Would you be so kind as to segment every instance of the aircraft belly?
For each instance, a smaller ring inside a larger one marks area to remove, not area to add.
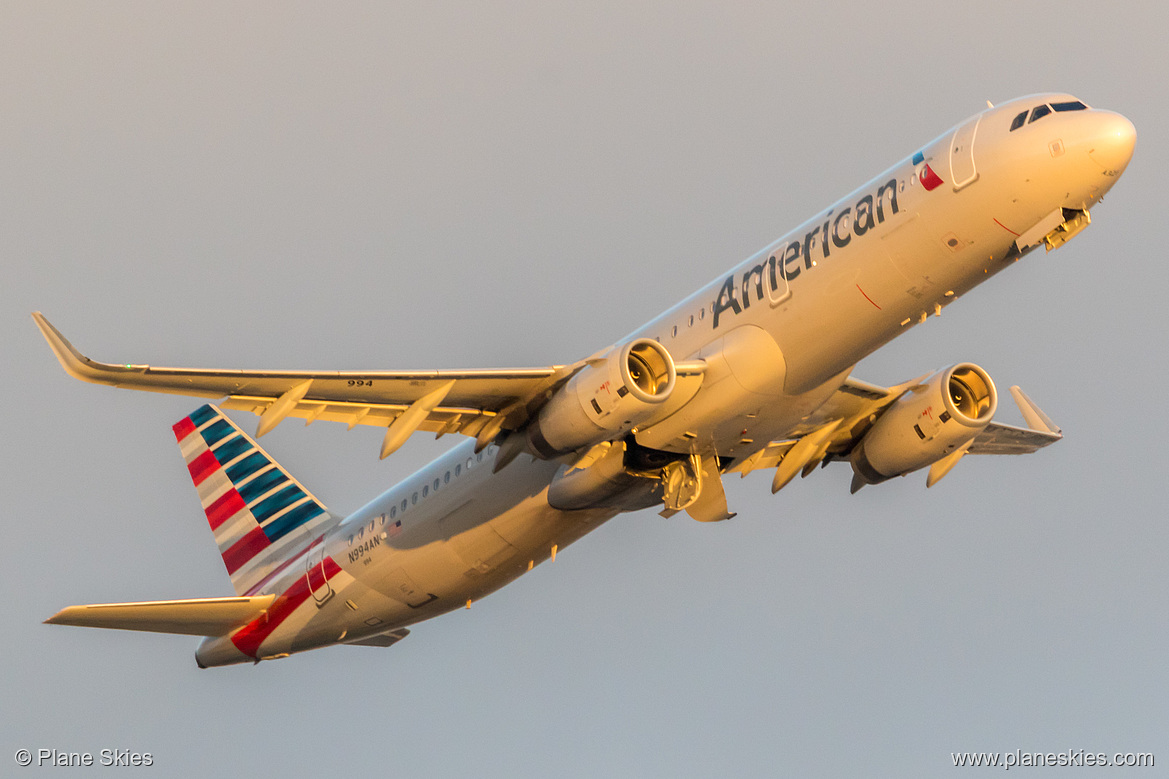
[[[496,474],[484,467],[474,488],[465,494],[452,493],[445,506],[375,549],[367,556],[368,563],[351,566],[354,576],[384,599],[375,615],[383,620],[380,630],[405,626],[464,606],[468,600],[479,599],[519,577],[531,567],[551,557],[553,546],[562,549],[616,514],[614,510],[562,512],[547,504],[547,486],[559,465],[523,455]]]
[[[375,634],[390,628],[396,603],[377,591],[371,589],[342,570],[329,578],[336,595],[321,603],[307,596],[302,581],[295,581],[276,598],[267,618],[234,634],[232,640],[258,658],[262,659],[329,645],[341,640]],[[259,639],[258,643],[249,643],[249,633]],[[267,634],[257,637],[257,630]],[[268,631],[267,623],[274,623]]]
[[[339,597],[319,609],[311,602],[301,607],[306,613],[307,620],[289,639],[288,648],[281,651],[297,652],[335,643],[342,640],[353,640],[376,634],[397,626],[403,614],[402,604],[354,580],[338,593]],[[264,648],[265,652],[282,649],[265,641]]]

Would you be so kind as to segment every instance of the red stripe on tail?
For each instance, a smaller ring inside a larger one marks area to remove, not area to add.
[[[195,458],[188,464],[188,468],[196,488],[212,473],[219,468],[220,464],[211,451],[207,450]]]
[[[228,519],[246,507],[246,503],[235,489],[231,488],[205,509],[210,527],[213,532]]]
[[[229,575],[233,574],[265,548],[269,546],[270,542],[261,528],[256,527],[228,549],[222,552],[223,559]]]
[[[181,444],[185,438],[196,430],[196,427],[190,418],[185,418],[172,426],[172,429],[176,437],[177,441]]]

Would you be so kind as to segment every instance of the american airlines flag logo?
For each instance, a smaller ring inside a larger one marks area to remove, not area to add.
[[[932,169],[927,162],[924,165],[924,155],[921,151],[914,155],[912,162],[914,166],[923,165],[918,173],[918,178],[926,191],[931,191],[941,185],[943,181]]]

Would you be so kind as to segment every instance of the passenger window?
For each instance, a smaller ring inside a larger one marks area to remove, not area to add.
[[[1045,116],[1051,113],[1051,109],[1046,105],[1040,105],[1033,109],[1029,122],[1032,123]]]
[[[700,309],[699,315],[699,319],[703,321],[705,314],[705,307],[704,307]]]
[[[404,498],[401,503],[401,511],[404,512],[407,510],[407,500]]]
[[[456,478],[460,476],[462,467],[461,463],[456,465],[455,472],[454,471],[455,475]]]
[[[396,516],[397,510],[396,506],[392,507],[391,507],[389,514],[389,517],[392,519]]]
[[[439,489],[440,481],[441,480],[437,477],[436,477],[433,483],[433,488],[436,492]]]
[[[1071,101],[1067,102],[1051,103],[1051,108],[1058,112],[1085,110],[1088,109],[1086,105],[1079,101]]]
[[[449,484],[451,477],[451,472],[447,471],[444,475],[443,479],[444,483],[445,484]]]
[[[422,497],[424,498],[428,496],[429,487],[425,484],[422,490]]]
[[[373,520],[372,519],[370,523],[368,529],[371,534],[374,532],[375,524]]]
[[[1013,131],[1023,126],[1026,121],[1028,113],[1026,110],[1014,117],[1010,127],[1010,131]]]
[[[688,323],[688,326],[691,327],[693,326],[695,320],[693,315],[690,315]]]
[[[418,500],[418,491],[414,492],[411,498],[411,503],[412,505],[416,505]]]
[[[469,457],[466,463],[466,467],[468,471],[473,469],[475,461],[474,458]]]
[[[352,545],[354,540],[354,536],[353,535],[349,535],[348,540],[348,545]]]
[[[678,328],[675,324],[672,329],[672,337],[677,337]]]

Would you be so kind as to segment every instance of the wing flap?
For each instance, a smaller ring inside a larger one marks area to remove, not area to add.
[[[344,642],[346,645],[357,646],[389,647],[406,637],[410,633],[409,629],[403,628],[397,629],[367,637],[362,639]]]
[[[386,427],[408,408],[407,404],[376,403],[324,400],[305,400],[300,402],[286,414],[290,417],[304,419],[309,423],[319,420],[343,423],[351,428],[358,425],[381,427]],[[427,417],[419,426],[419,430],[445,434],[455,432],[473,436],[496,412],[467,407],[440,406],[432,410]],[[261,416],[274,401],[271,397],[252,395],[232,395],[218,405],[223,409],[244,411]]]
[[[266,612],[275,599],[275,595],[253,597],[234,597],[84,605],[67,607],[46,620],[46,624],[53,624],[204,636],[223,636]]]
[[[748,457],[735,463],[727,472],[739,472],[743,478],[749,473],[756,470],[775,468],[789,450],[797,443],[798,439],[791,439],[772,442]]]

